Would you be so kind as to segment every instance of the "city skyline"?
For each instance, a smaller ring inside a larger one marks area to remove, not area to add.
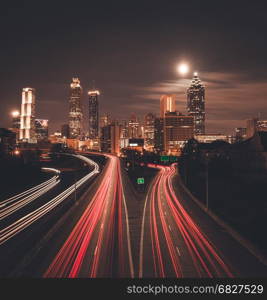
[[[205,123],[207,133],[234,134],[234,128],[246,127],[246,120],[252,118],[260,116],[263,120],[267,114],[263,111],[256,111],[252,102],[242,107],[238,106],[239,99],[244,95],[240,91],[245,84],[231,83],[236,77],[229,74],[221,74],[217,73],[213,74],[205,73],[201,77],[201,83],[206,87],[205,92],[207,100],[205,103],[206,118]],[[160,99],[165,94],[172,93],[176,97],[175,105],[177,111],[187,114],[187,91],[192,82],[195,72],[189,72],[188,78],[180,78],[176,81],[167,81],[159,83],[149,88],[145,88],[141,91],[145,91],[149,94],[138,94],[146,100],[153,99],[153,102],[149,104],[146,101],[143,105],[147,104],[148,110],[144,107],[143,109],[138,109],[139,113],[134,112],[134,109],[128,110],[124,109],[126,115],[122,116],[119,110],[112,114],[108,111],[104,109],[105,105],[105,90],[101,95],[101,102],[99,110],[99,116],[103,116],[107,113],[110,114],[112,119],[116,119],[120,121],[128,117],[133,111],[139,119],[143,119],[147,113],[152,113],[156,115],[160,115]],[[49,132],[50,134],[61,129],[62,124],[67,123],[69,119],[69,105],[65,98],[61,108],[62,114],[57,114],[57,118],[48,118],[49,114],[43,114],[50,120]],[[230,87],[224,92],[229,93],[234,92],[236,100],[231,103],[226,96],[225,102],[230,104],[224,111],[224,102],[222,98],[219,107],[215,107],[215,103],[211,100],[216,99],[218,102],[220,97],[216,91],[223,92],[222,86],[222,82],[227,83]],[[82,126],[84,133],[88,132],[88,112],[87,105],[88,97],[87,92],[93,88],[84,88],[85,92],[81,96],[81,104],[83,117],[82,120]],[[238,120],[229,119],[229,108],[241,110],[242,112],[241,118]],[[37,106],[35,110],[37,111],[36,116],[43,119],[45,117],[39,113],[43,104],[39,97],[38,91],[35,87]],[[13,106],[13,110],[6,113],[8,119],[5,124],[7,128],[11,126],[12,120],[12,111],[20,111],[20,103],[17,107]],[[259,92],[257,88],[258,84],[255,83],[255,88],[252,87],[247,97],[254,91],[257,95]],[[51,102],[47,108],[51,115],[54,112],[50,110],[54,106]],[[69,94],[69,84],[63,87]],[[220,110],[221,115],[216,114],[215,109]],[[216,119],[212,119],[213,115],[220,117]],[[212,76],[218,80],[208,78]],[[225,123],[225,121],[234,121],[232,122]],[[262,102],[263,107],[266,103]],[[132,104],[129,109],[133,108]],[[210,79],[210,85],[208,83]],[[62,122],[58,121],[62,119]]]
[[[102,92],[100,114],[108,112],[116,118],[120,115],[125,115],[133,111],[138,115],[157,111],[158,99],[161,94],[177,92],[177,108],[185,107],[185,90],[193,72],[198,71],[207,89],[207,103],[206,107],[207,117],[207,132],[220,132],[231,133],[233,128],[244,126],[244,120],[261,112],[263,118],[267,117],[264,109],[267,80],[263,62],[265,56],[266,42],[263,37],[266,20],[262,16],[263,12],[260,3],[252,7],[242,2],[242,15],[239,11],[239,7],[231,5],[231,11],[227,10],[227,5],[183,4],[179,8],[183,13],[181,18],[171,18],[179,5],[168,3],[162,8],[153,2],[153,13],[148,15],[149,5],[145,4],[139,7],[138,22],[132,25],[134,12],[137,8],[120,7],[115,4],[102,14],[100,5],[94,3],[91,8],[96,12],[90,19],[84,17],[83,6],[80,6],[81,15],[71,26],[68,22],[73,10],[67,4],[59,15],[62,7],[54,3],[49,26],[45,27],[47,21],[42,17],[50,6],[43,5],[44,14],[34,5],[23,5],[11,8],[9,4],[5,4],[5,15],[2,20],[8,30],[3,31],[3,38],[6,42],[1,49],[4,60],[1,78],[3,85],[0,108],[5,113],[1,121],[1,127],[8,127],[10,123],[9,112],[19,108],[20,90],[26,86],[33,86],[37,91],[37,100],[39,104],[36,114],[50,120],[52,132],[60,128],[61,124],[66,123],[67,108],[65,104],[69,79],[76,75],[81,78],[84,89],[89,90],[91,81],[95,79]],[[189,61],[191,74],[182,78],[177,74],[176,67],[180,60]],[[23,36],[27,41],[21,45],[20,52],[15,52],[14,41],[20,42]],[[32,17],[23,21],[23,26],[19,27],[24,12],[29,12]],[[123,17],[112,18],[113,12],[124,12]],[[160,29],[162,33],[160,46],[156,34]],[[70,46],[68,42],[70,36],[77,41]],[[213,29],[211,25],[214,20],[216,14],[216,25]],[[121,45],[128,45],[126,53]],[[62,111],[62,117],[57,114],[58,110]],[[93,24],[101,24],[101,26],[90,26]],[[114,104],[121,109],[114,109]],[[228,23],[224,22],[227,15]]]
[[[265,231],[267,227],[266,186],[267,176],[267,76],[265,64],[267,49],[266,29],[267,25],[266,10],[267,2],[193,0],[189,1],[124,1],[37,1],[27,0],[1,3],[0,18],[1,49],[0,140],[0,274],[5,289],[8,279],[43,278],[68,279],[68,289],[75,278],[83,278],[84,290],[75,285],[75,293],[111,297],[113,291],[124,296],[176,296],[266,295],[267,263],[267,241]],[[28,295],[32,288],[24,279],[21,283]],[[6,292],[18,290],[17,281]],[[98,285],[97,278],[102,278],[97,292],[93,291]],[[40,290],[48,291],[46,284]],[[56,279],[55,286],[62,287]]]

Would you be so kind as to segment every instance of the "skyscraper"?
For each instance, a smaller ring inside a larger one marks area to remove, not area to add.
[[[122,126],[121,130],[122,130],[121,134],[121,138],[125,138],[124,139],[128,138],[128,121],[124,119],[122,120],[121,121],[121,126]]]
[[[138,138],[140,133],[139,130],[140,132],[139,128],[139,124],[138,119],[135,113],[132,113],[130,119],[128,123],[128,137],[131,138]]]
[[[265,131],[266,133],[267,129],[267,120],[259,120],[257,123],[257,131]]]
[[[251,138],[256,132],[261,131],[267,131],[267,121],[265,120],[259,120],[258,116],[253,118],[249,119],[246,120],[246,138]]]
[[[109,124],[103,127],[101,127],[101,151],[103,152],[107,152],[112,153],[116,155],[119,155],[120,151],[120,143],[121,129],[121,125],[119,125],[118,121],[114,120]]]
[[[243,141],[246,137],[247,132],[247,128],[243,128],[239,127],[240,128],[235,128],[234,133],[235,141],[238,142]]]
[[[35,129],[36,137],[37,141],[41,141],[48,140],[48,120],[46,119],[35,119]]]
[[[164,120],[164,149],[166,154],[170,154],[179,155],[181,149],[184,144],[184,142],[192,138],[194,134],[194,120],[192,116],[185,116],[180,113],[174,112],[166,112]]]
[[[165,119],[161,118],[155,118],[154,125],[154,148],[155,152],[159,153],[163,152],[164,148],[164,138],[163,121]]]
[[[176,95],[172,94],[167,94],[169,95],[162,95],[160,99],[160,118],[164,118],[166,112],[175,112],[176,110]]]
[[[149,113],[145,115],[144,122],[144,134],[145,148],[148,150],[152,150],[152,149],[154,145],[154,138],[155,128],[154,124],[155,122],[155,118],[154,114],[150,113]]]
[[[69,138],[69,124],[63,124],[61,127],[61,133],[62,137],[67,138]]]
[[[78,78],[73,78],[71,83],[70,86],[69,109],[69,131],[70,137],[71,139],[75,139],[80,137],[82,133],[82,116],[83,118],[82,111],[81,99],[82,93],[82,88],[80,84],[80,82]]]
[[[111,128],[111,153],[116,154],[114,155],[119,155],[120,151],[120,143],[121,129],[121,125],[117,122],[119,121],[113,121],[110,126]]]
[[[246,122],[246,137],[249,138],[253,136],[257,130],[257,124],[259,120],[259,119],[255,117],[256,118],[247,119]]]
[[[27,88],[23,88],[22,95],[22,100],[20,122],[20,140],[25,141],[30,143],[34,143],[36,142],[35,133],[35,89],[28,87]]]
[[[97,90],[90,90],[88,91],[89,99],[89,138],[92,139],[98,139],[99,135],[99,108],[98,97],[100,94],[101,93]]]
[[[110,153],[111,151],[111,125],[109,124],[102,127],[101,125],[100,147],[102,152]]]
[[[104,114],[106,115],[102,115],[100,118],[100,128],[101,128],[110,124],[111,120],[110,122],[110,118],[109,114]]]
[[[197,73],[195,71],[194,76],[188,89],[187,90],[187,106],[188,114],[194,118],[194,134],[196,135],[201,134],[205,134],[205,88],[203,84],[201,82],[199,78]]]

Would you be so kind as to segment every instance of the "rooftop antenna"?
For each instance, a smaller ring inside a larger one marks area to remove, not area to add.
[[[95,90],[95,80],[92,80],[92,89]]]

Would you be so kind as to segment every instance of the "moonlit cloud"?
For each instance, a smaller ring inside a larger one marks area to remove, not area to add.
[[[266,110],[267,80],[256,81],[247,77],[243,74],[218,72],[202,72],[199,75],[206,88],[206,108],[207,130],[210,132],[218,132],[231,133],[235,127],[245,127],[245,119],[255,116],[260,112],[262,118],[267,118]],[[153,103],[154,107],[158,106],[157,113],[159,112],[159,100],[161,95],[167,93],[175,93],[177,96],[177,109],[186,114],[186,90],[191,80],[189,79],[179,79],[177,80],[168,80],[160,82],[156,82],[149,86],[145,86],[136,88],[136,96],[140,104],[143,104],[143,110],[149,109]],[[143,102],[144,99],[151,101],[146,103],[146,108]]]

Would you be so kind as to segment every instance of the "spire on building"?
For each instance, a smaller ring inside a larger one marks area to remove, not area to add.
[[[81,100],[82,92],[82,88],[80,84],[80,81],[78,77],[73,77],[70,86],[69,107],[69,132],[70,138],[75,139],[80,138],[82,134],[82,117],[83,119],[82,108]]]
[[[202,83],[199,77],[197,72],[194,72],[194,75],[190,85],[187,90],[187,107],[188,113],[189,115],[194,117],[194,131],[195,135],[202,134],[206,133],[205,132],[205,87]]]
[[[98,97],[100,94],[99,90],[96,90],[95,87],[95,82],[93,79],[93,89],[88,91],[89,101],[89,138],[95,140],[97,140],[99,137],[99,104]]]

